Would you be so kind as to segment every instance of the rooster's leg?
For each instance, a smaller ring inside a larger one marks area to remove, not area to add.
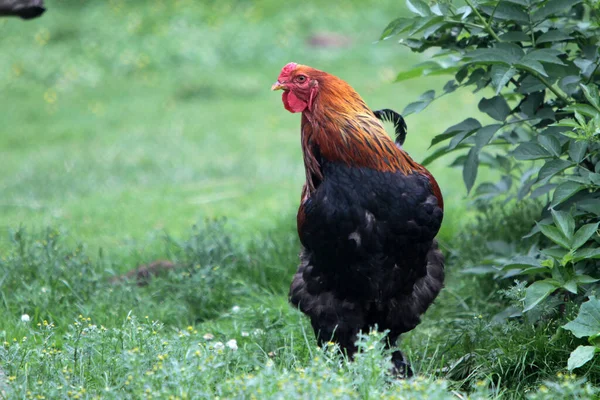
[[[400,351],[396,351],[392,353],[392,371],[393,375],[401,379],[410,378],[413,376],[413,372],[411,366]]]
[[[392,371],[393,375],[401,379],[410,378],[413,376],[413,372],[411,366],[406,359],[403,354],[400,350],[397,350],[392,353]],[[386,347],[389,348],[395,347],[399,334],[391,334],[386,341]]]
[[[358,332],[356,328],[348,326],[344,324],[326,323],[322,320],[316,320],[312,319],[312,324],[319,346],[323,347],[324,346],[331,342],[338,344],[342,353],[352,359],[357,350],[355,343],[357,339]]]

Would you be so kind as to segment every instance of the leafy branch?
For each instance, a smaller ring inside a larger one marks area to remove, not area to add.
[[[600,258],[600,111],[600,50],[596,38],[600,36],[600,10],[594,2],[578,0],[490,0],[483,3],[467,0],[465,6],[457,7],[454,2],[435,2],[430,6],[420,0],[407,0],[416,17],[394,21],[385,31],[386,37],[400,35],[407,46],[415,52],[438,51],[428,60],[397,76],[396,81],[432,75],[448,75],[450,79],[444,87],[444,93],[436,98],[434,90],[429,90],[404,110],[405,114],[422,111],[435,99],[461,89],[472,88],[474,92],[492,89],[496,95],[480,98],[478,109],[494,121],[482,123],[476,113],[447,129],[433,138],[430,146],[436,146],[422,164],[428,164],[449,154],[458,154],[450,165],[461,167],[467,193],[473,191],[477,204],[489,205],[501,199],[505,201],[546,198],[546,203],[540,203],[539,216],[526,237],[537,245],[510,260],[488,256],[488,261],[499,279],[518,276],[526,280],[522,314],[529,319],[535,319],[542,307],[565,306],[567,301],[581,305],[580,316],[590,310],[590,303],[599,311],[598,301],[592,298],[586,303],[584,294],[600,290],[596,264]],[[580,368],[600,351],[600,327],[589,336],[590,345],[575,348],[568,362],[568,369]],[[497,171],[502,178],[497,182],[483,182],[476,186],[478,168],[482,165]]]

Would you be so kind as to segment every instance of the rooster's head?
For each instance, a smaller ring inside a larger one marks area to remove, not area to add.
[[[272,90],[283,90],[282,100],[286,109],[292,113],[303,112],[308,109],[311,112],[319,90],[319,79],[324,73],[307,66],[297,64],[292,62],[284,66],[278,78],[277,82],[272,86]]]

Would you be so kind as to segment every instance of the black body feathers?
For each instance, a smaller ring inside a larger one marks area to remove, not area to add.
[[[300,265],[291,285],[290,301],[310,317],[319,342],[335,341],[352,356],[356,349],[354,343],[360,330],[367,331],[376,324],[380,330],[390,329],[389,338],[392,344],[400,334],[413,329],[420,321],[420,315],[427,309],[443,286],[444,272],[443,257],[434,238],[440,228],[443,213],[431,188],[429,178],[419,173],[382,172],[366,168],[360,168],[323,160],[321,165],[324,178],[314,193],[302,202],[300,211],[304,216],[299,234],[303,246]],[[403,357],[398,351],[395,358]]]

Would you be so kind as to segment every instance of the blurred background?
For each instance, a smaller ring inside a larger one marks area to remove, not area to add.
[[[0,100],[2,115],[0,142],[0,230],[21,225],[35,229],[50,225],[67,230],[72,238],[89,244],[92,248],[134,246],[165,230],[173,234],[186,231],[193,223],[207,217],[226,216],[237,237],[251,237],[258,230],[270,229],[284,220],[294,222],[304,176],[299,139],[300,117],[284,111],[279,94],[268,90],[284,64],[293,61],[327,71],[348,81],[373,109],[390,108],[400,111],[427,89],[441,88],[447,79],[435,77],[393,84],[396,74],[428,57],[416,55],[393,40],[378,42],[379,34],[391,20],[406,13],[404,4],[396,1],[349,1],[332,4],[317,1],[283,2],[273,0],[241,1],[150,0],[146,1],[107,0],[103,1],[47,0],[47,12],[38,19],[26,21],[15,18],[0,18]],[[431,138],[464,117],[464,110],[475,107],[470,93],[459,92],[439,100],[422,113],[409,116],[406,148],[418,162],[426,156]],[[450,169],[442,158],[430,167],[443,189],[447,211],[442,236],[449,239],[463,212],[465,191],[459,171]]]
[[[489,390],[500,398],[599,398],[565,394],[592,390],[565,370],[570,351],[583,341],[566,334],[561,324],[574,317],[577,286],[595,281],[581,268],[576,275],[542,269],[531,256],[523,271],[496,269],[519,252],[532,256],[536,238],[523,240],[543,206],[535,201],[485,202],[476,216],[466,192],[461,170],[450,166],[455,157],[441,158],[427,166],[441,187],[446,210],[439,240],[448,262],[446,286],[417,329],[403,336],[400,344],[418,379],[389,382],[379,336],[366,336],[358,361],[342,364],[330,346],[318,351],[308,319],[288,304],[287,293],[298,262],[296,214],[305,177],[300,144],[300,115],[285,111],[280,93],[269,91],[284,65],[293,61],[335,74],[352,85],[372,109],[390,108],[399,112],[432,88],[439,96],[450,76],[431,76],[394,83],[398,74],[432,57],[433,53],[413,53],[394,38],[379,42],[380,34],[395,17],[412,16],[402,0],[299,1],[259,0],[45,0],[46,12],[37,19],[0,18],[0,367],[0,398],[244,398],[239,393],[270,393],[272,398],[376,398],[457,399]],[[493,119],[477,111],[480,97],[493,95],[488,88],[475,95],[462,88],[407,117],[408,133],[404,147],[418,163],[431,154],[431,139],[470,116],[486,124]],[[512,35],[514,27],[531,25],[531,1],[498,2],[497,25]],[[565,7],[563,0],[549,0],[532,12],[552,13]],[[597,27],[569,19],[566,23],[574,32],[595,31]],[[482,162],[477,178],[495,181],[501,172],[489,172]],[[522,299],[539,303],[521,319]],[[593,60],[580,59],[574,49],[570,57],[589,70]],[[521,97],[516,87],[501,94],[512,102]],[[550,297],[558,279],[563,280],[565,291]],[[597,384],[598,357],[588,378]],[[526,286],[529,276],[551,277]],[[413,0],[410,6],[429,10],[427,4]],[[557,28],[556,38],[572,40]],[[560,265],[549,257],[542,265]],[[586,346],[590,358],[599,350]],[[480,23],[471,15],[464,24]],[[476,7],[492,10],[487,2]]]

